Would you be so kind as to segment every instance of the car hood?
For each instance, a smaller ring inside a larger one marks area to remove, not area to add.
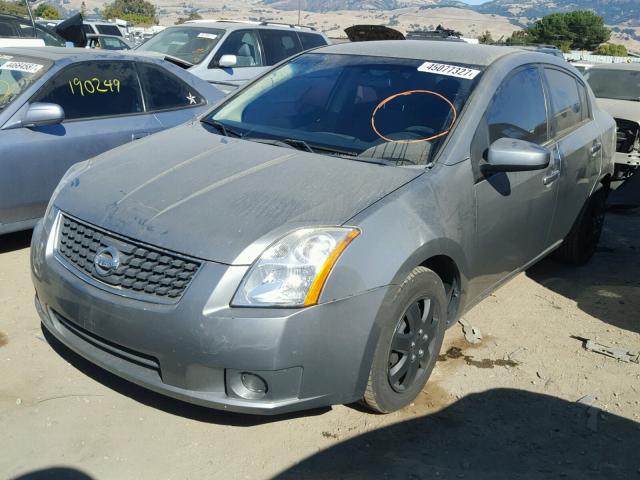
[[[197,122],[159,133],[111,151],[93,159],[87,169],[67,180],[55,200],[55,205],[63,211],[85,221],[136,240],[202,259],[228,264],[248,264],[255,260],[257,244],[263,248],[280,235],[302,226],[341,225],[370,205],[420,175],[424,170],[383,166],[219,136],[211,133]]]
[[[628,120],[640,123],[640,102],[602,98],[598,98],[597,102],[599,106],[613,117],[616,118]]]

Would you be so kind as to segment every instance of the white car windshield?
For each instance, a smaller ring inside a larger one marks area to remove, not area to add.
[[[143,44],[139,46],[137,50],[155,52],[174,57],[194,65],[203,61],[218,43],[226,31],[221,29],[180,26],[168,28],[160,32]]]

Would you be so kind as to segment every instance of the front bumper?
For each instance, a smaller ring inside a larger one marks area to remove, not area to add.
[[[334,404],[350,403],[363,397],[374,348],[378,337],[378,320],[384,313],[389,286],[341,300],[304,309],[269,309],[229,308],[229,302],[247,267],[234,267],[206,262],[178,303],[170,305],[157,304],[126,297],[101,289],[82,280],[57,258],[41,224],[34,231],[32,246],[32,273],[36,294],[36,307],[47,330],[66,346],[95,364],[130,381],[160,393],[195,404],[213,408],[246,413],[276,414]],[[256,375],[267,382],[267,392],[259,399],[244,398],[242,389],[236,387],[243,371]]]

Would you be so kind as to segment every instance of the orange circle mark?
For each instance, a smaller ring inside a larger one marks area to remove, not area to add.
[[[454,124],[457,118],[457,109],[451,101],[439,93],[429,90],[410,90],[394,94],[384,99],[377,105],[372,114],[371,119],[371,126],[375,133],[381,138],[387,142],[393,143],[412,144],[426,142],[439,138],[448,134],[451,128]],[[389,102],[399,97],[412,95],[417,93],[426,94],[431,94],[445,101],[448,105],[453,113],[453,118],[448,128],[444,131],[430,137],[416,140],[394,140],[387,137],[378,131],[375,122],[376,113]]]

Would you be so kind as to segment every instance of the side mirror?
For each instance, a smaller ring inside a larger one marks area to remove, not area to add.
[[[226,68],[233,67],[237,65],[237,59],[236,55],[223,55],[218,62],[218,66],[222,68]]]
[[[541,170],[547,168],[551,160],[552,154],[550,150],[533,143],[522,140],[507,138],[502,138],[495,141],[490,147],[488,151],[487,162],[481,166],[483,173]]]
[[[63,108],[57,104],[47,103],[32,103],[28,108],[23,117],[20,126],[28,128],[51,125],[56,125],[62,123],[65,118],[65,114]]]

